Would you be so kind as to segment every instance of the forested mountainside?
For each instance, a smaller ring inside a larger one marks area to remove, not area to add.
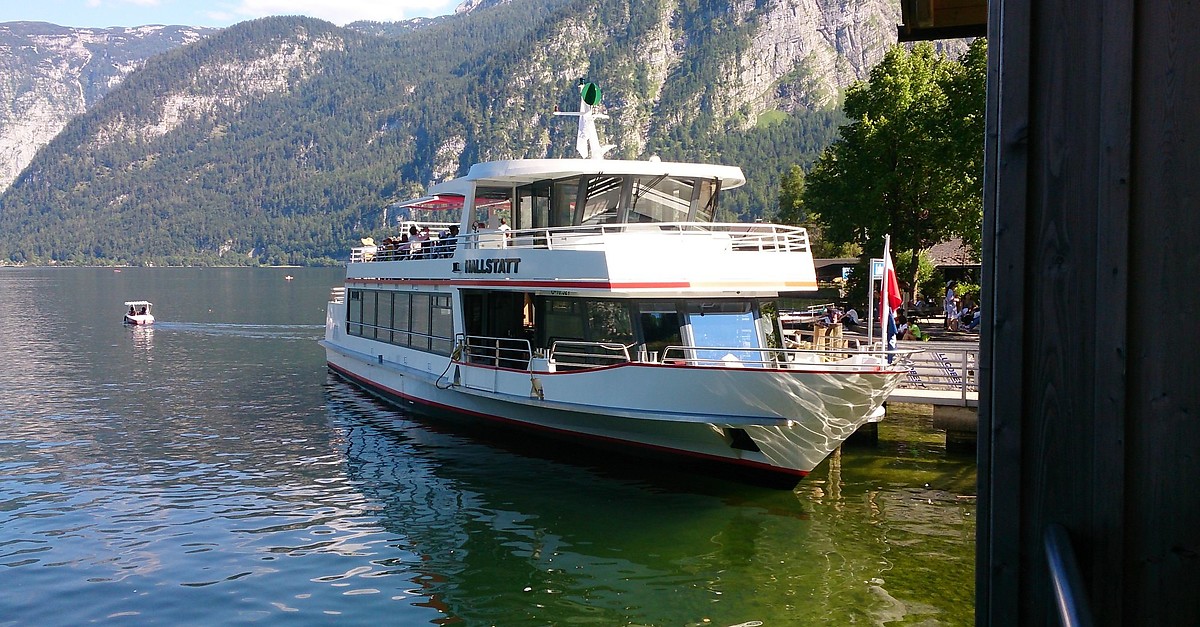
[[[726,196],[727,219],[750,219],[773,214],[780,173],[794,163],[808,163],[836,135],[838,96],[849,83],[864,77],[894,39],[898,8],[885,1],[823,0],[727,1],[515,0],[489,4],[413,27],[358,24],[351,30],[308,18],[274,17],[243,23],[152,58],[46,146],[0,199],[0,259],[16,262],[201,264],[324,263],[346,255],[348,246],[365,234],[381,234],[387,204],[420,192],[430,183],[461,174],[472,163],[484,159],[573,155],[574,125],[550,115],[556,106],[573,111],[578,105],[576,81],[583,76],[602,85],[610,119],[599,125],[604,141],[618,145],[614,156],[713,161],[741,165],[751,182]]]
[[[146,26],[134,28],[70,28],[35,22],[0,23],[0,193],[6,188],[40,148],[58,133],[69,120],[87,110],[128,74],[141,66],[147,58],[179,46],[196,41],[216,29],[181,26]]]

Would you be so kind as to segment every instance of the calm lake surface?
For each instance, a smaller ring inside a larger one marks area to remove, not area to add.
[[[375,401],[326,372],[320,339],[329,287],[340,283],[343,269],[0,269],[0,578],[0,625],[160,624],[619,625],[967,625],[973,622],[975,471],[972,455],[947,455],[928,415],[896,408],[880,427],[878,446],[849,446],[819,467],[792,493],[665,473],[649,480],[646,472],[550,457],[436,428],[436,424]],[[122,300],[153,300],[158,324],[136,329],[121,325]]]

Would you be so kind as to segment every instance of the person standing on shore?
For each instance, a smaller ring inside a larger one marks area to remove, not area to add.
[[[956,283],[952,280],[947,282],[946,287],[946,293],[943,301],[945,318],[944,327],[949,330],[957,330],[957,308],[955,290]]]

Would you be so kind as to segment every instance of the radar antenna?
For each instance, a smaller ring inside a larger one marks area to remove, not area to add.
[[[600,103],[601,91],[597,84],[580,79],[579,87],[581,100],[579,112],[568,112],[554,111],[555,116],[574,116],[579,118],[576,147],[582,158],[603,159],[605,154],[615,146],[610,144],[601,146],[594,120],[599,119],[609,119],[606,114],[596,112],[595,108]]]

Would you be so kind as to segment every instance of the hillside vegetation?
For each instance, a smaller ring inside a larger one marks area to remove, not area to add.
[[[0,260],[19,263],[200,265],[323,264],[345,257],[352,242],[367,234],[382,234],[387,204],[421,193],[428,184],[460,174],[476,160],[574,155],[574,125],[551,116],[554,107],[577,108],[576,80],[584,77],[602,84],[610,120],[600,126],[604,140],[617,144],[616,157],[711,161],[743,166],[750,182],[725,196],[726,220],[750,220],[775,214],[781,172],[793,164],[809,164],[834,138],[842,119],[835,94],[861,70],[842,61],[828,61],[830,42],[793,45],[793,57],[765,59],[763,50],[784,49],[764,36],[795,38],[777,28],[782,3],[747,6],[712,0],[689,0],[680,3],[601,0],[519,0],[402,29],[367,24],[351,29],[307,18],[277,17],[243,23],[151,59],[47,145],[0,199]],[[815,68],[832,64],[841,72],[818,82]],[[857,55],[881,57],[888,40],[880,35],[877,48]],[[892,27],[886,22],[860,26],[866,34]]]

